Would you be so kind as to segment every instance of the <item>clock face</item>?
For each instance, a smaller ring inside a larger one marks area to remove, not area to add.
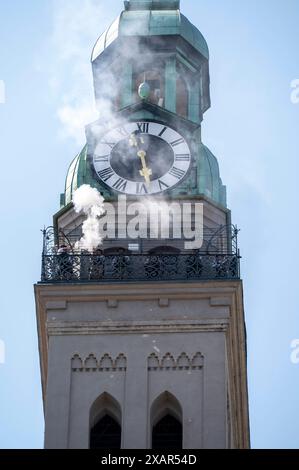
[[[99,179],[112,189],[121,193],[131,195],[147,195],[161,193],[174,187],[186,176],[191,164],[191,152],[185,139],[177,132],[171,128],[155,122],[138,122],[134,123],[128,123],[121,127],[115,128],[104,135],[96,147],[93,158],[94,167]]]

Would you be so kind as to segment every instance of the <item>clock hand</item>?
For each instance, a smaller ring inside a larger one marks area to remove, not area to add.
[[[133,133],[130,135],[129,142],[132,147],[137,147],[135,148],[139,149],[139,141],[142,144],[144,144],[144,139],[141,137],[136,138],[136,134],[134,133]]]
[[[141,160],[142,166],[142,170],[140,170],[140,175],[144,177],[146,184],[150,185],[150,176],[152,175],[152,171],[151,169],[147,167],[145,157],[146,157],[146,153],[144,150],[140,149],[139,142],[139,140],[141,144],[144,144],[144,140],[142,137],[136,138],[136,133],[132,133],[129,139],[129,141],[130,145],[137,148],[138,152],[137,151],[137,155]]]
[[[141,159],[142,165],[142,170],[140,170],[140,175],[144,177],[145,180],[147,185],[149,185],[151,181],[150,178],[151,175],[152,177],[152,171],[151,169],[147,167],[145,158],[146,156],[146,152],[142,150],[139,150],[137,154],[140,159]]]

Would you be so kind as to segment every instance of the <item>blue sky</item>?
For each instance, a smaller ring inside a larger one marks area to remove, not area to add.
[[[299,391],[299,365],[290,363],[291,341],[299,337],[298,240],[298,189],[299,105],[291,103],[291,81],[299,77],[299,1],[293,0],[181,0],[181,10],[201,31],[208,41],[211,57],[210,63],[212,108],[206,113],[203,125],[203,140],[218,158],[223,179],[228,189],[228,202],[234,221],[241,229],[240,242],[248,340],[248,367],[252,447],[261,448],[298,448]],[[13,0],[0,2],[0,80],[5,81],[6,103],[0,105],[0,133],[1,155],[0,187],[1,203],[0,338],[6,345],[6,362],[0,365],[0,448],[40,448],[43,444],[43,420],[33,286],[40,276],[41,244],[41,227],[51,224],[52,215],[57,211],[68,165],[83,144],[83,125],[93,117],[89,110],[92,99],[92,86],[89,62],[92,47],[97,38],[123,7],[122,0]]]

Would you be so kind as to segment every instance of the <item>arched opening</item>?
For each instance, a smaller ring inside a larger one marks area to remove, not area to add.
[[[182,425],[173,415],[167,414],[153,427],[152,436],[152,449],[182,449]]]
[[[109,415],[105,415],[91,430],[90,435],[90,449],[121,449],[121,428],[117,422]]]
[[[188,88],[186,82],[182,77],[178,77],[176,82],[177,96],[176,110],[177,114],[183,117],[188,118],[189,98]]]
[[[183,449],[183,437],[182,414],[182,409],[180,404],[176,398],[169,392],[164,392],[155,400],[151,408],[152,443],[152,449]]]
[[[121,449],[121,409],[119,404],[112,396],[107,393],[103,393],[94,403],[91,408],[90,415],[90,449]]]
[[[148,99],[149,101],[162,107],[164,106],[164,97],[165,93],[164,88],[164,81],[162,78],[162,73],[158,70],[145,70],[147,71],[137,74],[135,81],[135,90],[138,91],[140,84],[146,81],[150,88],[150,95]]]

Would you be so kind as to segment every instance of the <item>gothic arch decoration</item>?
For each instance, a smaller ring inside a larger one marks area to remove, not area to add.
[[[125,371],[127,366],[127,361],[126,356],[122,353],[116,357],[116,358],[114,362],[114,369],[117,370],[121,371]]]
[[[113,360],[111,356],[107,353],[105,353],[102,357],[99,362],[99,370],[102,371],[111,371],[113,368]]]
[[[83,369],[83,362],[79,354],[76,354],[72,357],[71,362],[71,367],[73,371],[82,371]]]
[[[189,369],[191,364],[189,356],[184,352],[182,353],[181,353],[177,360],[177,366],[179,370]]]
[[[183,352],[176,359],[169,351],[160,359],[157,353],[151,353],[148,357],[148,371],[162,371],[166,370],[169,371],[174,370],[172,371],[193,370],[199,370],[203,368],[204,364],[204,356],[199,352],[195,353],[193,357],[189,357],[187,353]]]
[[[120,449],[121,447],[122,412],[120,404],[113,396],[106,392],[104,392],[95,400],[90,409],[90,449]]]
[[[167,390],[158,396],[153,402],[151,407],[150,416],[151,427],[152,449],[172,449],[170,448],[182,449],[183,443],[183,411],[179,402],[175,396]]]
[[[86,371],[96,371],[98,368],[98,362],[94,354],[90,354],[85,360],[84,362],[84,366]]]
[[[161,364],[162,368],[168,370],[175,369],[176,367],[176,362],[174,358],[170,353],[166,353],[162,359]]]
[[[127,368],[127,359],[124,353],[118,354],[114,360],[112,356],[107,353],[103,354],[98,360],[94,353],[90,353],[85,359],[82,359],[80,355],[76,353],[73,356],[71,360],[71,368],[73,372],[125,372]]]
[[[199,369],[203,367],[203,361],[204,359],[202,354],[198,352],[198,353],[195,354],[192,359],[192,369]]]
[[[148,357],[148,370],[158,370],[160,367],[160,361],[158,355],[155,353],[151,353]]]

